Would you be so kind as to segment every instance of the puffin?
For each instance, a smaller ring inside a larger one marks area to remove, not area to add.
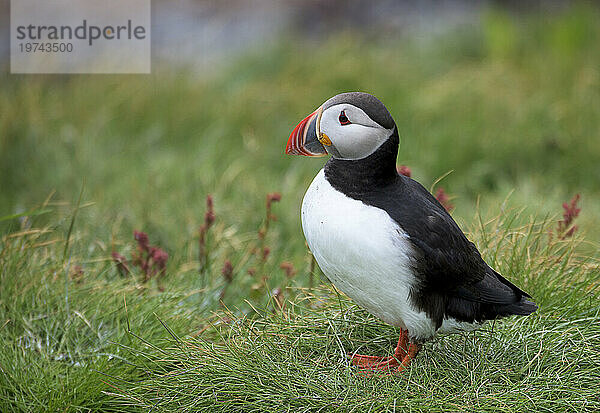
[[[485,262],[477,248],[465,235],[451,216],[435,197],[415,180],[398,173],[396,163],[399,146],[399,134],[394,120],[382,102],[368,93],[350,92],[339,94],[329,99],[299,123],[290,134],[285,151],[288,155],[330,156],[324,167],[317,174],[304,196],[301,209],[302,228],[309,248],[325,276],[341,291],[364,309],[384,322],[400,328],[401,333],[393,355],[386,357],[349,353],[351,364],[363,370],[395,373],[404,370],[417,355],[423,344],[438,335],[476,329],[486,321],[514,315],[528,316],[538,308],[529,295],[509,281]]]

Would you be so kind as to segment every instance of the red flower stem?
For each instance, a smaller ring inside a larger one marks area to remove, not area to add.
[[[201,288],[204,288],[208,286],[208,275],[210,271],[209,251],[210,241],[209,233],[209,229],[207,228],[204,239],[203,250],[203,254],[201,266]]]

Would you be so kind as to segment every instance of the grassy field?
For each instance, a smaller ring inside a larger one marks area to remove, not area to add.
[[[297,411],[328,410],[351,411],[591,411],[600,409],[600,270],[597,251],[600,238],[600,82],[600,12],[580,6],[556,16],[515,18],[499,12],[488,13],[479,28],[465,29],[430,41],[373,38],[340,32],[318,42],[283,40],[278,47],[247,54],[230,67],[205,75],[159,66],[151,76],[2,76],[0,82],[0,411],[188,410]],[[345,353],[355,351],[390,353],[399,332],[363,312],[329,285],[312,267],[299,222],[300,199],[324,160],[292,158],[282,155],[288,135],[297,122],[330,96],[346,90],[365,90],[381,98],[396,120],[402,137],[398,163],[411,166],[413,177],[428,187],[451,170],[438,184],[452,196],[453,215],[493,266],[533,295],[540,308],[536,315],[489,324],[480,332],[441,338],[427,344],[415,364],[403,375],[387,378],[362,377],[349,368]],[[133,230],[147,232],[150,244],[170,254],[164,272],[147,272],[131,261],[139,253]],[[580,193],[578,231],[563,240],[557,230],[562,204]],[[213,198],[215,219],[205,233],[201,254],[199,229],[205,222],[207,194]],[[125,256],[129,271],[117,268],[112,252]],[[282,196],[271,202],[271,219],[266,210],[268,193]]]

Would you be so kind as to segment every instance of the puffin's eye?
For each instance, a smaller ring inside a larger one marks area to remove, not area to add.
[[[339,121],[341,125],[346,125],[351,123],[347,117],[345,113],[345,111],[341,111],[340,115],[339,116]]]

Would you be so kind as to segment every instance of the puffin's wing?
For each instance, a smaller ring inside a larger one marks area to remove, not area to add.
[[[453,219],[439,202],[420,183],[400,175],[400,180],[394,187],[394,205],[389,205],[385,208],[388,213],[409,236],[416,250],[416,268],[424,289],[460,299],[494,305],[509,305],[517,303],[524,297],[529,296],[492,269],[485,263],[475,245],[469,241]]]

